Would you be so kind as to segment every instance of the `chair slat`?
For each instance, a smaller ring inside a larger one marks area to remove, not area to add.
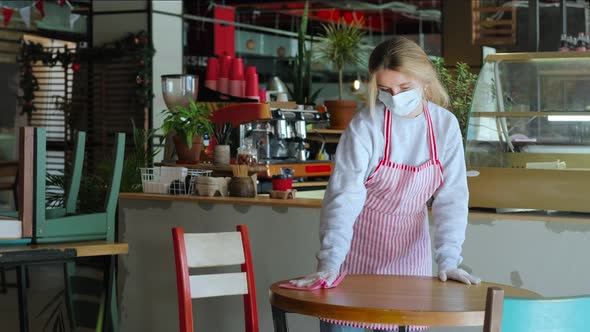
[[[19,168],[20,170],[18,182],[18,206],[19,218],[22,222],[22,237],[33,237],[33,220],[35,216],[33,212],[35,205],[35,142],[36,144],[34,127],[22,127],[19,134]]]
[[[81,179],[84,160],[84,156],[86,135],[85,132],[79,131],[77,137],[75,147],[74,160],[72,172],[66,192],[66,199],[65,206],[67,214],[74,214],[76,211]]]
[[[218,274],[196,275],[190,276],[191,298],[199,298],[247,294],[248,292],[246,273],[242,272],[240,273],[228,273]]]
[[[190,234],[185,234],[186,251],[188,266],[192,268],[237,265],[243,264],[245,261],[242,244],[241,234],[237,232],[229,232],[227,233],[212,233]]]

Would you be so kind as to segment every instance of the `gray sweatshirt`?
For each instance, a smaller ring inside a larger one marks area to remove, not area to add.
[[[364,205],[366,194],[364,183],[374,171],[383,155],[385,141],[383,132],[384,120],[384,106],[378,102],[375,114],[371,115],[368,110],[359,111],[340,138],[334,162],[335,166],[325,193],[320,220],[320,232],[321,248],[318,254],[318,271],[338,271],[349,250],[353,233],[353,226]],[[456,268],[462,261],[461,250],[464,240],[468,214],[468,193],[463,145],[458,121],[451,112],[429,101],[428,105],[432,120],[440,162],[442,163],[444,184],[435,192],[432,210],[434,225],[434,257],[439,269]],[[427,123],[423,112],[413,119],[396,116],[392,112],[391,145],[391,161],[397,163],[418,166],[428,161],[430,157],[427,136]]]

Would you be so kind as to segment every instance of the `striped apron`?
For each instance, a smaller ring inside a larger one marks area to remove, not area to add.
[[[436,143],[430,114],[425,102],[424,111],[428,129],[427,133],[430,150],[430,159],[418,167],[390,162],[392,117],[390,110],[386,109],[384,125],[385,143],[383,158],[365,184],[367,191],[366,202],[353,227],[354,231],[349,252],[340,270],[348,274],[375,274],[432,276],[431,248],[426,203],[443,182],[442,167],[438,159]],[[397,330],[397,325],[379,324],[330,320],[325,320],[331,323],[377,330]],[[427,327],[411,326],[409,331],[421,331]]]

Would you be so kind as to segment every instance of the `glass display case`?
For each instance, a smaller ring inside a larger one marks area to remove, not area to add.
[[[535,53],[490,54],[486,58],[475,88],[466,141],[466,157],[471,207],[531,209],[590,212],[588,197],[590,188],[590,52],[548,52]]]

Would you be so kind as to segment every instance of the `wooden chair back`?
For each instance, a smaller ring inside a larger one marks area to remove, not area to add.
[[[238,295],[243,295],[245,316],[246,332],[259,332],[253,268],[247,226],[239,225],[236,232],[185,234],[182,228],[178,227],[172,230],[176,269],[180,328],[180,332],[193,332],[192,299],[197,298]],[[189,268],[214,267],[240,265],[242,273],[231,273],[189,275]]]

